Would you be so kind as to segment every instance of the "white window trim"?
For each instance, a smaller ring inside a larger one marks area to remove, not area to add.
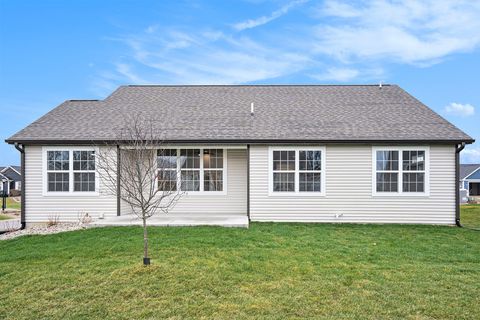
[[[58,147],[42,147],[42,164],[43,196],[71,196],[76,197],[95,196],[99,196],[99,178],[97,170],[95,168],[95,191],[74,191],[74,172],[78,172],[73,170],[73,151],[86,151],[91,150],[98,154],[98,147],[87,147],[83,146],[79,147],[66,147],[60,146]],[[56,192],[48,191],[48,181],[47,152],[50,151],[69,151],[69,168],[68,172],[69,176],[69,192]],[[97,169],[97,162],[96,167]]]
[[[372,149],[372,196],[377,197],[430,197],[430,150],[429,146],[383,146],[374,146]],[[403,173],[414,173],[414,171],[403,171],[403,151],[418,151],[425,151],[425,169],[423,172],[425,173],[424,192],[403,192]],[[398,170],[392,171],[376,170],[376,151],[399,151],[399,165]],[[398,185],[397,192],[376,192],[376,172],[385,172],[398,173]]]
[[[166,146],[162,149],[173,149],[177,150],[177,166],[176,170],[177,174],[177,190],[185,194],[194,196],[198,195],[202,196],[207,195],[227,195],[227,167],[228,169],[227,160],[227,149],[213,146],[205,147],[200,147],[190,146],[186,147],[182,146],[180,147]],[[206,149],[219,149],[223,150],[223,169],[210,169],[213,170],[222,170],[223,187],[223,191],[204,191],[204,176],[203,151]],[[180,149],[200,149],[200,168],[187,168],[182,170],[200,170],[200,191],[181,191],[181,173],[182,169],[180,166]],[[158,173],[157,178],[155,184],[158,189]],[[155,159],[157,159],[157,152],[155,152]]]
[[[270,146],[268,149],[268,179],[269,196],[294,197],[324,197],[326,194],[326,146],[294,146],[296,147],[288,146]],[[295,192],[273,192],[273,151],[295,151]],[[321,191],[319,192],[312,191],[308,192],[299,192],[299,176],[300,172],[299,167],[299,151],[321,151]]]

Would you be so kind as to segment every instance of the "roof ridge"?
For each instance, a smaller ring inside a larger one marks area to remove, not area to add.
[[[349,87],[359,87],[363,86],[374,87],[379,87],[379,84],[185,84],[181,85],[169,84],[133,84],[129,85],[125,85],[125,87],[324,87],[328,86]],[[382,86],[395,86],[395,84],[385,84],[381,83]]]

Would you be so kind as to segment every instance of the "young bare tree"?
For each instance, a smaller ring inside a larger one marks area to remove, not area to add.
[[[117,196],[119,194],[121,200],[128,204],[135,216],[142,220],[143,229],[144,257],[143,261],[144,265],[150,265],[150,260],[148,253],[148,243],[147,220],[154,215],[161,212],[166,213],[173,207],[182,195],[177,186],[178,177],[177,166],[177,155],[172,153],[170,149],[165,149],[164,143],[160,141],[158,131],[153,127],[153,122],[139,115],[135,115],[125,119],[125,124],[119,135],[118,141],[110,143],[103,148],[99,148],[96,157],[96,169],[103,187],[102,192]]]

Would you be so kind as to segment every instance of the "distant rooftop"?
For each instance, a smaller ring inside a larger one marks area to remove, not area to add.
[[[480,168],[480,164],[461,164],[460,167],[460,179],[464,179],[475,171]]]
[[[0,167],[0,171],[1,175],[9,179],[14,181],[18,181],[21,179],[20,172],[20,167],[18,166],[7,166],[5,167]]]

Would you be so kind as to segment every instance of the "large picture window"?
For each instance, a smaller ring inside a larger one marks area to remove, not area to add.
[[[224,149],[202,148],[164,149],[157,151],[157,159],[159,171],[158,176],[158,186],[160,190],[171,191],[179,190],[189,192],[222,192],[225,190],[224,179],[224,168],[225,166]]]
[[[322,195],[324,190],[324,148],[272,148],[270,151],[270,186],[270,190],[271,194],[311,194]]]
[[[157,166],[159,170],[158,173],[158,186],[159,190],[164,191],[177,191],[177,165],[178,167],[177,158],[177,149],[162,149],[157,151]]]
[[[95,166],[95,150],[61,149],[57,150],[46,150],[46,165],[46,187],[45,189],[47,193],[82,193],[89,192],[97,192]]]
[[[406,147],[401,147],[397,148],[374,148],[375,183],[374,190],[376,194],[426,194],[428,182],[427,167],[428,149],[424,148]]]

